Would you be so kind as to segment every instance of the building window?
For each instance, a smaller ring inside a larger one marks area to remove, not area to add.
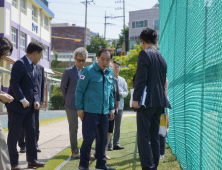
[[[159,20],[154,20],[154,30],[159,30]]]
[[[22,0],[20,1],[21,5],[21,12],[24,14],[26,14],[25,1],[26,0]]]
[[[136,28],[139,28],[144,27],[143,21],[136,21]]]
[[[17,30],[14,28],[12,28],[11,33],[11,41],[13,45],[14,48],[16,48],[17,40]]]
[[[25,48],[26,36],[24,33],[20,32],[20,50],[25,52]]]
[[[40,23],[42,27],[43,25],[42,19],[43,21],[42,16],[42,11],[40,11]]]
[[[70,50],[70,46],[67,46],[67,52],[71,51]]]
[[[17,7],[17,0],[12,0],[12,4],[16,9]]]
[[[67,32],[67,38],[71,37],[70,36],[70,32],[68,30]]]
[[[148,20],[144,20],[144,27],[148,27]]]
[[[143,20],[141,21],[133,21],[132,24],[132,28],[139,28],[148,27],[148,20]]]
[[[36,22],[37,24],[37,9],[33,4],[32,6],[32,20]]]
[[[132,28],[135,28],[135,22],[136,21],[132,22]]]
[[[48,17],[46,16],[44,16],[44,27],[47,31],[48,29]]]
[[[45,46],[44,55],[44,59],[47,60],[48,60],[48,46]]]

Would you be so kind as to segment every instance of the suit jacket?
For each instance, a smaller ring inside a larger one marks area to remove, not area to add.
[[[146,107],[146,108],[153,107],[158,107],[171,108],[169,102],[165,93],[166,73],[167,73],[167,65],[165,60],[161,55],[154,47],[150,47],[150,48],[140,51],[138,58],[137,68],[135,76],[133,83],[134,88],[133,100],[136,101],[140,101],[145,86],[147,86],[147,95],[145,103]]]
[[[37,83],[38,95],[39,100],[39,104],[42,102],[44,102],[44,98],[45,86],[45,80],[44,67],[38,64],[36,66],[36,72],[38,72],[36,83]]]
[[[61,84],[60,89],[63,95],[64,101],[64,106],[65,108],[76,109],[75,100],[75,92],[78,80],[79,79],[77,67],[76,65],[73,66],[65,70],[62,76]]]
[[[38,97],[38,93],[36,79],[33,78],[33,72],[31,67],[26,57],[25,56],[20,59],[16,61],[12,67],[11,74],[10,84],[9,88],[8,93],[9,94],[14,97],[14,98],[13,102],[9,103],[6,105],[7,109],[21,114],[26,114],[30,111],[31,107],[34,107],[33,103],[36,101],[39,101]],[[24,108],[21,102],[19,101],[23,99],[24,98],[29,101],[30,105],[29,107]],[[38,72],[36,72],[36,76],[38,76]]]

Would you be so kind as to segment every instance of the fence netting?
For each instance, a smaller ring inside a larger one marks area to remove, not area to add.
[[[159,39],[160,51],[166,60],[168,65],[168,71],[167,75],[169,82],[169,98],[172,108],[169,115],[170,123],[170,129],[167,141],[173,152],[181,163],[181,167],[186,170],[222,170],[222,78],[222,1],[218,0],[159,0],[160,4],[160,34]]]

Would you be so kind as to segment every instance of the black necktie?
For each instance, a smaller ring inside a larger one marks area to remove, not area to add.
[[[33,63],[31,65],[33,78],[35,79],[35,71]]]

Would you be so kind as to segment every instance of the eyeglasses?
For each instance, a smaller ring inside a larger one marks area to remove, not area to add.
[[[80,59],[76,59],[78,63],[79,62],[83,62],[84,64],[85,60],[86,59],[80,60]]]

